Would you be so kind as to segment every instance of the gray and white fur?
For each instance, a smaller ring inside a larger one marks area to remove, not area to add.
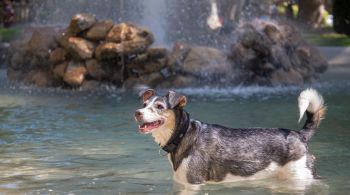
[[[326,109],[322,96],[313,89],[306,89],[300,94],[299,99],[300,120],[306,111],[307,119],[302,129],[298,131],[281,128],[230,128],[215,124],[209,124],[190,118],[188,113],[184,109],[187,102],[186,97],[173,91],[164,96],[157,96],[154,90],[150,89],[143,93],[144,108],[137,110],[135,114],[135,119],[141,124],[139,128],[141,133],[152,135],[157,143],[163,148],[165,148],[174,142],[175,147],[168,150],[168,156],[174,172],[174,178],[178,183],[194,185],[215,182],[229,182],[249,179],[261,179],[269,177],[276,177],[300,180],[317,178],[315,170],[315,157],[310,153],[308,145],[309,141],[314,134],[321,120],[324,118]]]

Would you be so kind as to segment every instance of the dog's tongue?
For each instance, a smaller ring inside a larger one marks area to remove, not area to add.
[[[156,122],[152,122],[150,123],[145,123],[143,124],[139,127],[140,131],[145,132],[147,132],[155,128],[156,128],[158,123]]]

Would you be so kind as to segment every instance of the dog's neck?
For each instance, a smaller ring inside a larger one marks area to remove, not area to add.
[[[181,109],[175,109],[173,115],[168,118],[166,123],[163,128],[157,130],[151,133],[154,138],[155,142],[159,144],[163,149],[164,150],[168,152],[167,149],[170,146],[169,150],[174,150],[178,144],[181,140],[188,127],[190,119],[188,113]]]

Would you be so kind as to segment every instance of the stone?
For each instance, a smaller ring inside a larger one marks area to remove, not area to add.
[[[58,36],[57,40],[58,44],[62,47],[66,49],[70,48],[69,47],[69,38],[74,37],[74,34],[70,32],[67,30],[63,32],[60,32],[62,33]]]
[[[138,78],[133,77],[129,77],[123,84],[123,88],[130,89],[137,85],[146,85],[149,87],[155,87],[159,85],[164,79],[162,75],[160,73],[156,72],[157,73],[153,73],[145,75],[144,75]]]
[[[276,44],[276,43],[280,43],[282,41],[283,37],[283,35],[276,25],[272,24],[266,24],[266,27],[265,25],[263,32],[264,30],[264,32],[269,38],[272,42]]]
[[[191,76],[177,75],[172,83],[173,86],[171,87],[185,87],[193,85],[196,81],[196,79],[195,78]]]
[[[95,47],[93,43],[89,41],[82,38],[76,37],[70,37],[68,41],[69,46],[69,52],[70,50],[73,54],[75,56],[79,59],[88,59],[93,57]]]
[[[83,63],[81,62],[70,61],[66,69],[63,79],[66,83],[73,87],[80,86],[83,82],[85,78],[87,71]]]
[[[45,87],[52,86],[53,82],[52,79],[52,75],[50,74],[46,71],[38,70],[40,71],[35,71],[31,79],[33,83],[34,84],[39,87]]]
[[[43,58],[47,58],[49,54],[50,50],[56,46],[55,37],[57,36],[56,33],[57,33],[54,28],[48,28],[42,27],[44,28],[38,28],[34,30],[32,35],[30,39],[26,44],[26,48],[25,49],[33,55],[38,56]]]
[[[111,20],[104,20],[96,23],[88,30],[86,34],[86,38],[96,41],[105,40],[107,34],[113,26],[113,21]]]
[[[98,81],[90,80],[85,80],[82,84],[81,88],[82,90],[91,91],[97,90],[99,88],[100,84]]]
[[[206,78],[216,75],[220,75],[224,76],[228,75],[233,74],[232,70],[232,66],[229,61],[226,55],[220,51],[216,49],[207,47],[192,47],[189,51],[182,65],[181,64],[181,69],[186,72],[191,74]]]
[[[149,60],[147,61],[142,62],[144,63],[132,64],[128,64],[128,68],[132,69],[133,71],[134,72],[139,74],[140,75],[149,74],[155,72],[159,72],[162,68],[163,70],[164,64],[162,63],[158,60]]]
[[[103,66],[100,62],[95,59],[90,59],[85,62],[88,74],[94,79],[97,80],[102,80],[102,79],[107,77],[107,74],[103,68]]]
[[[67,66],[68,66],[68,62],[63,62],[65,63],[62,63],[58,65],[56,65],[53,69],[53,75],[54,79],[61,80],[62,80],[65,74]]]
[[[120,43],[123,41],[129,41],[133,39],[134,39],[135,34],[133,34],[132,25],[125,23],[121,23],[113,26],[112,28],[108,33],[106,37],[106,41],[111,42]]]
[[[49,62],[53,65],[54,65],[64,62],[66,59],[66,53],[65,49],[61,48],[57,48],[53,50],[50,54],[49,58]]]
[[[272,73],[270,79],[270,83],[275,86],[278,85],[290,85],[294,84],[294,85],[298,84],[299,85],[304,83],[304,80],[300,73],[294,70],[295,69],[291,69],[288,71],[286,71],[282,69],[278,69]]]
[[[69,27],[68,26],[69,31],[75,35],[76,35],[81,32],[88,29],[94,25],[97,21],[96,16],[91,14],[85,13],[78,13],[72,17]]]
[[[10,67],[9,67],[7,71],[7,77],[9,81],[21,81],[23,78],[23,74],[20,70],[16,70]]]
[[[108,43],[103,43],[97,46],[96,48],[95,55],[97,59],[102,60],[107,59],[111,59],[115,58],[120,57],[121,53],[121,45],[116,43],[110,42],[106,42]]]
[[[165,48],[148,48],[145,52],[148,58],[154,59],[158,59],[165,58],[168,54],[168,50]]]
[[[123,23],[119,23],[121,24],[114,25],[108,34],[107,33],[106,40],[108,42],[114,42],[120,44],[121,52],[124,55],[131,54],[135,54],[144,52],[154,41],[154,39],[153,35],[149,30],[141,28],[131,24]]]
[[[168,62],[167,62],[170,67],[174,67],[172,68],[178,67],[182,64],[191,48],[189,45],[183,43],[177,42],[174,46],[171,52],[168,56]]]

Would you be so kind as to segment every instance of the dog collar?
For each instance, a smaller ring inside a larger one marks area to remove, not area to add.
[[[176,129],[180,128],[179,129],[177,132],[175,132],[166,145],[161,148],[166,152],[169,153],[176,151],[177,148],[187,131],[189,127],[190,121],[190,117],[188,113],[183,111],[181,111],[185,113],[185,118],[186,116],[185,122],[183,123],[180,122],[179,127],[175,128]],[[181,114],[184,116],[182,113]]]

